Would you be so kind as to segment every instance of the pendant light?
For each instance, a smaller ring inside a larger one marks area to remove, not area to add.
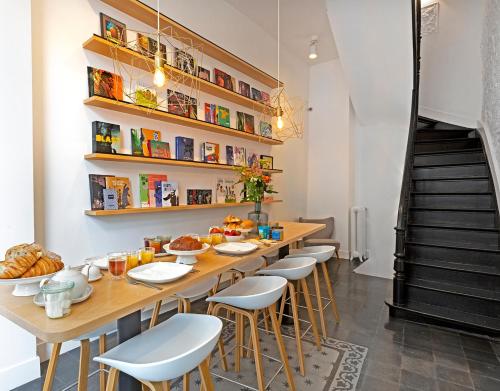
[[[281,102],[280,79],[280,0],[278,0],[278,37],[277,41],[278,47],[278,68],[277,87],[279,92],[278,93],[277,102],[278,104],[276,112],[277,116],[277,128],[281,130],[284,126],[283,115],[283,111],[281,107]]]
[[[155,68],[153,80],[154,85],[160,88],[164,86],[166,81],[166,77],[164,69],[165,60],[161,52],[160,33],[160,0],[157,0],[157,50],[154,57],[154,62]]]
[[[312,60],[315,60],[318,56],[317,52],[318,38],[317,36],[312,36],[309,49],[309,53],[308,58]]]

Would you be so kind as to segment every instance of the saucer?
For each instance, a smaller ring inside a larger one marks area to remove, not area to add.
[[[100,274],[94,278],[90,279],[89,277],[88,282],[94,282],[100,280],[103,276],[103,274]]]
[[[94,288],[90,285],[87,285],[86,289],[84,293],[81,297],[74,299],[71,300],[72,304],[74,304],[82,302],[86,300],[90,297],[93,292]],[[44,300],[43,293],[41,292],[34,296],[33,301],[35,305],[42,307],[45,305]]]

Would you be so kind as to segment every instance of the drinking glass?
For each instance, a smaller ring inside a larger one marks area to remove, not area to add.
[[[211,238],[211,244],[215,246],[216,245],[223,243],[224,239],[224,238],[223,234],[219,233],[213,233],[215,234],[210,234]]]
[[[127,271],[139,266],[140,251],[136,250],[135,251],[131,251],[127,253]]]
[[[154,258],[155,250],[153,247],[145,247],[141,249],[141,263],[142,265],[147,264],[153,262]]]
[[[212,243],[212,237],[209,233],[208,235],[203,235],[199,237],[199,241],[204,244],[208,244],[210,246]]]
[[[161,251],[161,239],[157,238],[153,239],[151,239],[148,246],[153,248],[155,253],[160,253]]]
[[[108,253],[108,267],[109,271],[115,280],[123,279],[126,271],[127,259],[127,253],[123,252],[118,252],[114,253]]]

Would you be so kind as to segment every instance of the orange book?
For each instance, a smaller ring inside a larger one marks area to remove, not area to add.
[[[149,146],[149,141],[153,140],[156,141],[161,141],[161,133],[160,131],[143,128],[141,128],[143,154],[143,156],[147,157],[151,157],[151,152]]]
[[[167,181],[167,175],[159,174],[149,174],[148,177],[149,204],[149,207],[162,207],[162,181]]]

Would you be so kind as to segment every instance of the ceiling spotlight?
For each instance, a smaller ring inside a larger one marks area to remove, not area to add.
[[[317,52],[318,38],[317,36],[313,36],[311,39],[309,50],[309,59],[313,60],[317,58],[318,56]]]

